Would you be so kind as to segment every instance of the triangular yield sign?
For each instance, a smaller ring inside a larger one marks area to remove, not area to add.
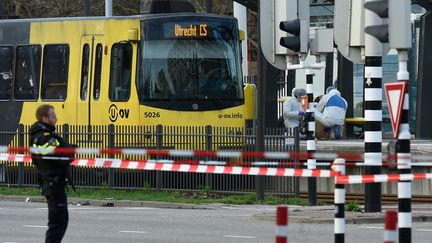
[[[400,121],[403,104],[406,87],[407,82],[406,81],[403,81],[399,82],[395,82],[385,83],[385,89],[390,116],[393,130],[394,137],[397,138],[399,130]]]

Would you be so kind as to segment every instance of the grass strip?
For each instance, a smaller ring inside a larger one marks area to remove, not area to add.
[[[304,199],[294,198],[286,198],[270,195],[266,195],[264,200],[256,200],[256,194],[252,193],[238,194],[238,195],[214,193],[208,190],[204,190],[192,192],[156,191],[149,189],[129,189],[89,188],[78,188],[78,194],[70,189],[68,192],[69,197],[88,199],[97,199],[101,200],[105,199],[118,200],[149,201],[154,201],[178,203],[192,203],[196,204],[213,203],[218,203],[242,205],[252,204],[263,205],[277,205],[281,204],[292,205],[300,205],[304,206],[308,205],[308,201]],[[19,196],[40,196],[40,189],[33,187],[22,187],[0,186],[0,195]]]

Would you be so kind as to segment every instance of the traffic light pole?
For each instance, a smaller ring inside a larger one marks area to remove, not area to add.
[[[382,44],[372,35],[365,33],[365,58],[364,81],[364,113],[365,121],[364,128],[365,132],[364,135],[365,151],[364,155],[365,169],[365,174],[381,174],[382,166],[382,80]],[[365,186],[365,193],[364,198],[365,212],[381,212],[381,183],[367,183]],[[365,27],[378,25],[382,22],[379,17],[372,11],[365,9]],[[373,0],[366,0],[366,2],[373,2]]]
[[[308,107],[306,111],[307,133],[306,131],[307,139],[307,151],[309,155],[313,155],[316,151],[315,126],[315,106],[313,92],[313,75],[314,77],[313,69],[319,69],[326,68],[326,60],[322,57],[318,58],[319,62],[306,65],[304,61],[305,57],[300,55],[299,64],[292,64],[292,58],[289,56],[287,56],[287,70],[304,69],[306,70],[306,90],[308,98]],[[309,205],[313,206],[317,205],[317,182],[316,178],[310,177],[308,180],[308,191]],[[316,169],[316,159],[309,156],[307,160],[307,169]]]
[[[291,35],[281,37],[279,43],[281,46],[286,48],[290,51],[285,53],[287,66],[287,70],[300,69],[306,69],[306,89],[308,97],[308,107],[306,111],[306,115],[307,129],[306,133],[307,137],[307,151],[310,155],[315,154],[316,149],[315,130],[315,105],[313,101],[313,73],[312,69],[321,69],[326,67],[325,53],[332,53],[334,48],[332,32],[325,30],[315,30],[315,35],[313,39],[315,45],[311,44],[311,48],[309,48],[310,44],[309,25],[310,14],[309,7],[309,1],[292,1],[298,3],[298,9],[297,17],[291,20],[281,21],[279,24],[279,29]],[[308,178],[309,205],[317,205],[317,182],[316,178]],[[316,160],[313,156],[309,156],[307,160],[307,169],[316,169]],[[305,59],[309,52],[309,49],[311,54],[316,56],[317,63],[312,64],[306,64]],[[297,62],[299,63],[293,64],[294,59]],[[331,38],[329,34],[331,33]]]
[[[398,50],[399,68],[397,75],[398,82],[399,81],[408,83],[407,84],[405,91],[401,116],[397,143],[396,147],[397,159],[397,167],[400,174],[411,174],[411,164],[410,141],[411,135],[409,125],[409,87],[408,89],[409,73],[407,68],[408,56],[408,52],[405,50]],[[411,187],[412,181],[398,181],[398,218],[399,238],[399,242],[411,243],[412,214],[411,211]]]
[[[315,108],[313,92],[313,78],[314,74],[311,68],[306,68],[306,90],[308,98],[308,109],[306,110],[307,124],[307,151],[310,156],[316,152],[315,127],[315,115],[314,117]],[[309,205],[313,206],[317,206],[317,182],[315,177],[309,177],[308,180]],[[307,169],[316,169],[316,159],[308,156],[307,163]]]
[[[265,118],[266,114],[265,109],[265,104],[266,82],[265,78],[266,68],[266,62],[261,46],[258,50],[257,83],[257,120],[256,147],[256,151],[265,151],[265,141],[264,143],[265,135]],[[265,177],[259,175],[255,177],[256,200],[263,200],[265,196]],[[260,26],[260,18],[258,18],[258,26]],[[260,28],[258,31],[262,31]]]

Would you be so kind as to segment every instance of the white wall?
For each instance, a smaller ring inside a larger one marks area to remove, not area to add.
[[[324,94],[325,90],[328,87],[324,87],[325,85],[325,69],[313,69],[314,76],[313,79],[313,84],[314,90],[313,88],[314,97]],[[296,82],[295,87],[300,87],[306,89],[306,72],[305,68],[300,70],[296,70]],[[315,56],[308,55],[305,61],[307,64],[316,62],[315,57]]]

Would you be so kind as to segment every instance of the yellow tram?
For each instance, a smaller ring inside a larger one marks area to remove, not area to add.
[[[135,16],[111,17],[89,17],[0,20],[0,110],[2,114],[0,118],[0,131],[16,131],[18,124],[29,125],[35,121],[34,113],[37,106],[44,103],[52,104],[57,110],[58,124],[81,125],[123,125],[206,126],[244,128],[246,123],[253,119],[254,92],[252,84],[244,84],[241,71],[240,34],[236,19],[232,17],[206,14],[188,13],[163,13]]]

